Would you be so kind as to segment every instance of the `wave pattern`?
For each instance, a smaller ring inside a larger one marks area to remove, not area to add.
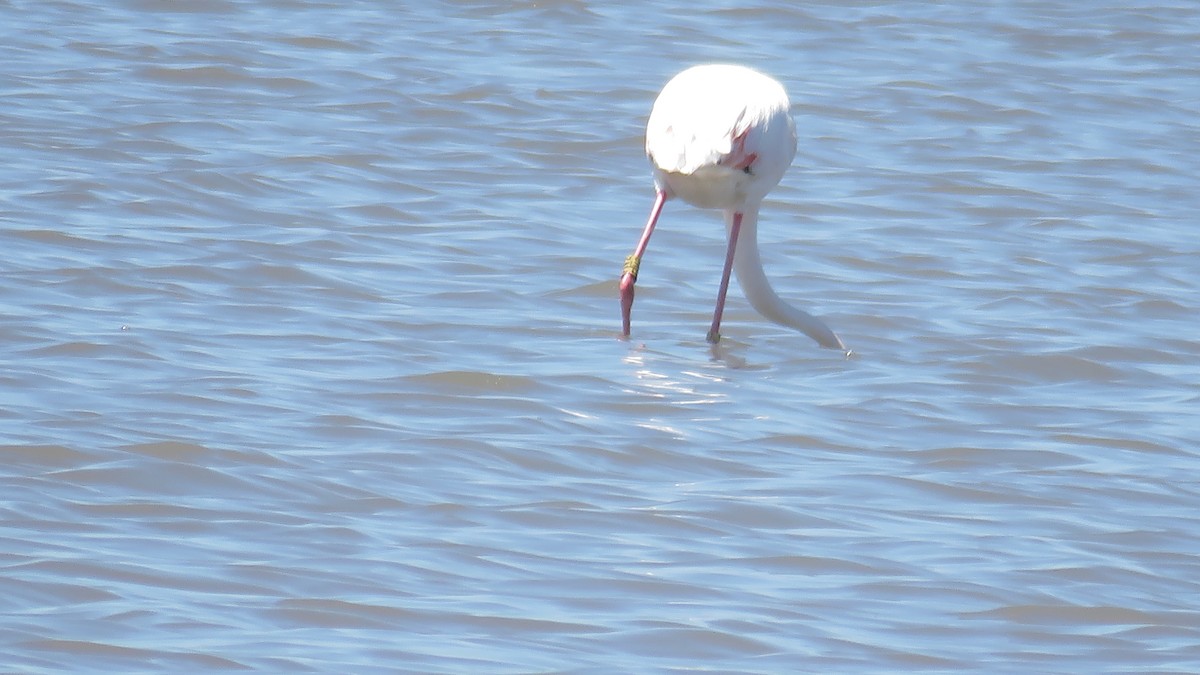
[[[418,9],[304,1],[70,2],[9,2],[0,81],[0,343],[0,429],[2,644],[12,670],[302,670],[452,672],[711,670],[746,672],[875,670],[1192,671],[1200,661],[1198,557],[1200,386],[1198,198],[1200,9],[1192,4],[1010,3],[988,8],[905,3],[598,6],[593,3],[434,3]],[[780,293],[824,316],[855,352],[846,360],[760,319],[733,293],[719,349],[702,341],[723,250],[719,219],[671,203],[643,265],[633,340],[620,341],[615,278],[649,207],[650,183],[639,136],[655,92],[675,71],[704,60],[743,62],[776,75],[791,92],[802,146],[794,166],[763,208],[764,259]]]

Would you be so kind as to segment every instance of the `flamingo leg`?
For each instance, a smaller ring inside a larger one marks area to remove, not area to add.
[[[620,301],[622,312],[622,327],[624,336],[629,336],[631,328],[631,311],[634,298],[634,289],[642,256],[647,248],[649,241],[666,200],[667,196],[666,191],[658,190],[649,218],[639,241],[633,253],[626,258],[624,269],[620,281]]]
[[[714,344],[718,343],[720,339],[719,328],[723,312],[734,260],[736,247],[743,217],[742,212],[734,212],[729,234],[729,239],[726,256],[711,327],[706,337],[708,342]]]

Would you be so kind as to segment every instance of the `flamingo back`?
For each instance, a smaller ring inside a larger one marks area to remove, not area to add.
[[[781,84],[766,75],[745,67],[730,65],[702,65],[687,69],[668,82],[655,102],[647,125],[646,150],[652,164],[658,187],[695,205],[705,208],[735,209],[760,201],[779,181],[795,156],[796,136],[787,95]]]

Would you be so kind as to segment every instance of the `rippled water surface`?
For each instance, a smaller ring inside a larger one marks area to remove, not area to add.
[[[209,0],[188,3],[0,0],[0,598],[0,651],[4,671],[565,672],[835,672],[860,671],[1195,672],[1200,666],[1200,238],[1200,6],[1192,2],[828,3],[423,3]],[[795,164],[764,205],[761,228],[766,265],[781,294],[825,318],[854,351],[849,359],[757,316],[733,290],[719,347],[704,342],[724,248],[717,216],[670,202],[642,269],[632,339],[620,340],[616,278],[648,212],[652,191],[640,135],[655,93],[675,71],[708,60],[743,63],[776,75],[791,93],[801,144]]]

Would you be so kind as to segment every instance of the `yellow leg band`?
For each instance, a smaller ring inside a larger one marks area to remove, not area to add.
[[[632,254],[625,259],[623,274],[628,274],[636,281],[640,265],[640,257]]]

